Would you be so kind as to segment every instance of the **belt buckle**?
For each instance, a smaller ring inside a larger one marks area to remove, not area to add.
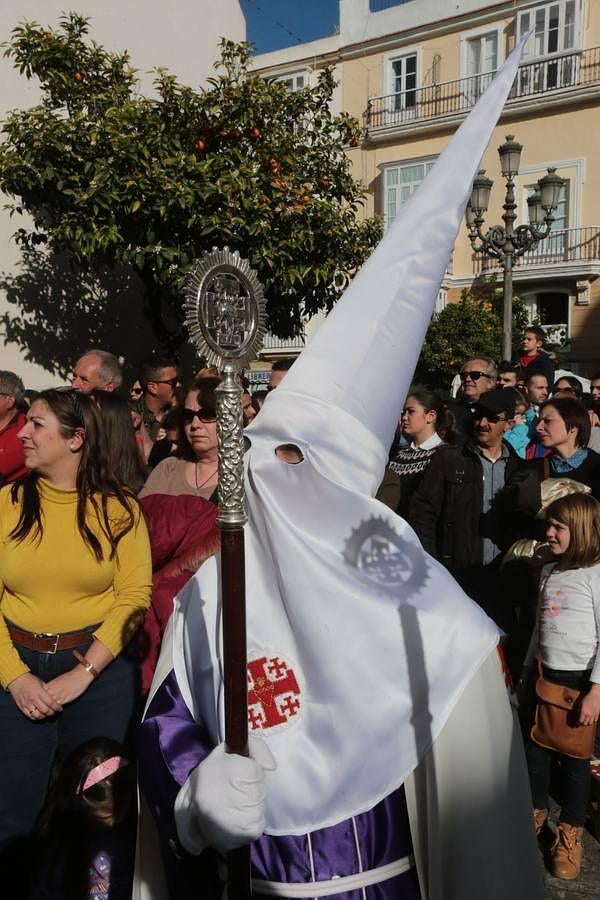
[[[54,639],[54,646],[50,649],[45,649],[41,652],[47,653],[53,655],[58,652],[58,645],[60,638],[61,634],[43,633],[34,633],[34,641],[39,638],[42,638],[46,640],[50,639]]]

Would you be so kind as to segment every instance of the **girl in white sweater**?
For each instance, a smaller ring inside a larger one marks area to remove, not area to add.
[[[600,715],[600,656],[598,652],[600,629],[600,503],[591,496],[578,493],[559,499],[548,507],[546,515],[546,533],[548,548],[556,559],[542,569],[538,623],[531,640],[522,681],[531,685],[537,674],[537,657],[541,658],[544,680],[584,693],[576,712],[580,726],[595,729]],[[590,781],[589,761],[548,750],[530,739],[527,746],[528,768],[531,782],[536,830],[540,834],[548,815],[548,797],[552,760],[560,759],[563,779],[562,808],[552,852],[552,870],[555,877],[573,879],[578,877],[581,865],[583,828],[589,799]]]

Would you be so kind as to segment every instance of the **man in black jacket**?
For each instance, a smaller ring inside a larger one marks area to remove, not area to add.
[[[426,550],[450,570],[470,596],[477,602],[505,629],[512,625],[512,613],[497,594],[498,572],[502,553],[515,538],[509,512],[503,508],[503,488],[523,463],[503,437],[515,408],[515,393],[511,390],[494,389],[482,394],[474,406],[473,425],[473,438],[459,448],[443,449],[434,456],[412,501],[410,522]]]

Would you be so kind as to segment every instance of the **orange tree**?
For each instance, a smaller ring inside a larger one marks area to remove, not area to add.
[[[159,335],[164,321],[180,315],[182,281],[192,262],[204,249],[226,245],[249,259],[266,288],[270,329],[282,338],[295,336],[301,330],[303,317],[333,307],[345,281],[367,257],[381,234],[380,221],[357,216],[365,191],[352,176],[344,147],[359,144],[359,124],[345,114],[333,115],[329,107],[335,81],[330,70],[323,71],[314,86],[290,94],[283,85],[251,74],[249,45],[223,40],[215,76],[204,91],[187,87],[165,70],[156,70],[155,96],[142,96],[127,54],[114,54],[88,39],[88,20],[70,12],[55,29],[28,22],[15,28],[4,52],[26,78],[39,80],[42,96],[37,107],[10,112],[4,123],[0,155],[0,189],[12,199],[12,213],[30,215],[16,233],[16,240],[28,251],[40,245],[56,254],[66,252],[78,266],[93,269],[130,265],[143,281],[146,309]]]
[[[497,287],[495,276],[472,291],[463,290],[459,301],[448,305],[433,318],[429,326],[414,378],[432,386],[447,389],[463,363],[470,358],[483,354],[499,361],[502,344],[502,290]],[[519,348],[523,331],[528,321],[526,311],[521,300],[516,296],[513,300],[513,352]]]

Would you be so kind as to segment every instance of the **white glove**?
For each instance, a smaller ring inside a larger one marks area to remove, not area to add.
[[[267,744],[261,739],[251,736],[249,740],[250,758],[226,753],[224,744],[219,745],[192,772],[178,793],[175,804],[175,822],[181,844],[189,852],[198,856],[208,845],[224,852],[251,843],[263,833],[265,822],[265,800],[266,796],[264,772],[276,770],[275,760]]]

